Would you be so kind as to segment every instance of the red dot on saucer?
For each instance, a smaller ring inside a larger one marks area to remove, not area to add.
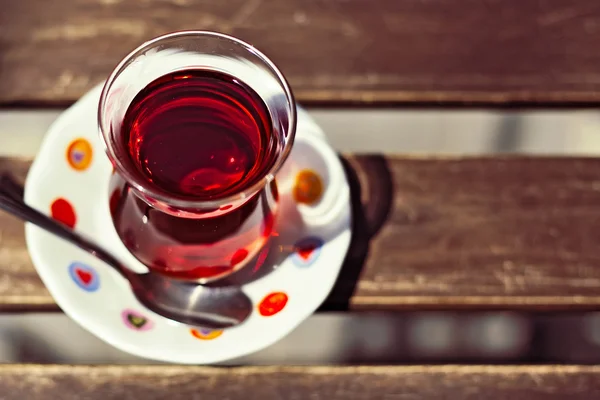
[[[72,205],[66,200],[62,198],[57,198],[59,199],[54,200],[50,207],[51,213],[52,218],[70,227],[70,228],[74,228],[76,221],[76,216],[75,211]]]
[[[260,303],[258,307],[258,310],[261,315],[266,317],[275,315],[281,311],[286,305],[288,301],[288,297],[285,293],[281,292],[273,292],[266,296]]]
[[[253,273],[255,273],[261,268],[269,254],[270,248],[269,246],[265,246],[261,251],[258,256],[255,264],[253,268]]]
[[[249,254],[247,250],[242,248],[243,249],[239,249],[233,254],[230,265],[232,266],[232,267],[242,262],[248,255]]]

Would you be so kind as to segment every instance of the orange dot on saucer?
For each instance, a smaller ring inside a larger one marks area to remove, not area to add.
[[[59,199],[54,200],[50,207],[51,215],[54,219],[66,225],[71,228],[74,228],[76,221],[76,216],[75,211],[72,205],[66,200],[62,198],[57,198]]]
[[[203,340],[211,340],[215,339],[223,334],[223,330],[207,330],[201,329],[197,330],[195,329],[191,329],[190,331],[193,336],[198,339]]]
[[[288,297],[285,293],[281,292],[273,292],[265,297],[260,303],[258,307],[258,310],[261,315],[266,317],[275,315],[280,312],[284,308],[288,301]]]
[[[79,138],[70,143],[67,149],[66,156],[68,162],[70,166],[74,169],[78,171],[82,171],[88,168],[92,162],[92,158],[93,152],[91,144],[85,139]]]
[[[323,183],[321,178],[318,174],[311,170],[302,170],[297,174],[295,184],[293,191],[294,197],[297,202],[303,204],[311,205],[317,202],[321,197],[323,193]]]

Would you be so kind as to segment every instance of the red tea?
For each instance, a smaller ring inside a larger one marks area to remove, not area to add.
[[[126,113],[122,127],[122,137],[136,166],[152,184],[169,193],[198,200],[214,199],[238,192],[259,180],[272,165],[277,157],[278,146],[272,132],[268,109],[258,94],[244,83],[229,75],[213,71],[192,69],[177,72],[161,77],[150,84],[136,96]]]
[[[279,142],[273,134],[271,121],[267,107],[257,93],[234,77],[219,72],[200,70],[184,70],[164,76],[151,83],[136,96],[125,114],[120,134],[133,164],[151,185],[172,196],[198,201],[219,199],[244,190],[263,177],[278,157]],[[112,177],[110,205],[116,230],[127,248],[143,263],[151,268],[170,275],[187,279],[209,278],[225,274],[243,265],[258,254],[271,234],[277,202],[277,189],[274,183],[248,199],[242,206],[230,210],[219,216],[207,218],[184,218],[165,213],[148,205],[137,197],[123,178],[116,174]]]

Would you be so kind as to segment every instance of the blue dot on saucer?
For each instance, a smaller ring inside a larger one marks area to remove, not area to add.
[[[294,253],[291,255],[293,263],[300,267],[307,267],[313,264],[318,258],[321,252],[321,249],[324,243],[323,240],[317,237],[312,236],[299,240],[294,246]]]
[[[70,264],[68,269],[70,277],[75,283],[78,287],[88,292],[93,292],[99,289],[100,284],[100,280],[98,275],[94,268],[80,262],[74,262]]]

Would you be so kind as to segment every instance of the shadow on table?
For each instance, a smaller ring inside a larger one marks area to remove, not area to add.
[[[352,214],[352,236],[350,245],[337,280],[330,294],[318,311],[345,311],[349,309],[350,301],[360,277],[363,266],[368,254],[370,241],[379,231],[387,219],[392,207],[394,190],[392,177],[387,162],[383,156],[373,155],[353,157],[354,163],[340,156],[350,187]],[[360,168],[363,183],[352,164]]]
[[[378,232],[385,222],[393,204],[393,184],[390,170],[384,156],[353,156],[351,160],[340,157],[350,188],[352,227],[351,242],[340,272],[332,290],[318,311],[343,311],[347,310],[368,254],[370,240]],[[289,234],[279,237],[274,237],[264,249],[250,261],[248,266],[228,277],[208,285],[214,287],[246,284],[270,274],[293,252],[293,243],[289,243]],[[295,206],[285,212],[287,226],[301,226],[303,222]],[[333,226],[324,225],[321,230],[321,235],[325,241],[339,234],[340,224],[333,224]],[[360,171],[355,170],[354,165]]]

